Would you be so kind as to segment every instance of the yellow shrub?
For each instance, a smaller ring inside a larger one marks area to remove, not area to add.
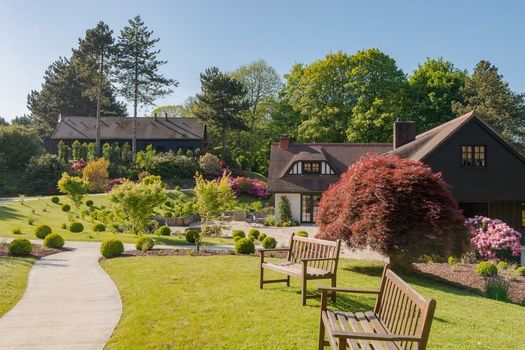
[[[91,192],[103,192],[104,186],[108,181],[109,176],[108,171],[109,161],[106,159],[101,158],[101,159],[90,161],[87,164],[84,168],[82,173],[84,182],[87,183],[88,187]]]

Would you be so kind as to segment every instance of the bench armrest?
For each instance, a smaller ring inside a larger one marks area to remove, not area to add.
[[[359,332],[334,332],[331,336],[342,339],[356,339],[369,340],[392,341],[405,341],[418,342],[422,340],[420,337],[415,336],[392,334],[366,333]]]
[[[329,287],[318,287],[318,291],[326,293],[327,292],[344,292],[349,293],[370,294],[378,294],[381,292],[377,290],[366,290],[349,288]]]

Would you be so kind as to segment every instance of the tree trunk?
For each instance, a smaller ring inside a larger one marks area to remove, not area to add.
[[[221,130],[221,144],[222,148],[221,152],[222,154],[222,158],[225,159],[226,157],[226,139],[225,135],[226,131],[225,132],[225,127],[222,127]]]
[[[95,154],[95,158],[99,158],[101,155],[101,149],[100,128],[100,121],[101,105],[100,101],[101,97],[101,92],[100,81],[99,84],[97,94],[97,99],[96,120],[96,141]],[[104,74],[104,55],[102,54],[100,62],[100,73],[102,77]]]
[[[394,253],[389,255],[390,264],[390,268],[395,271],[407,271],[411,269],[411,261],[410,257],[406,254],[401,252],[397,253]]]
[[[137,121],[138,98],[138,65],[137,58],[135,58],[135,74],[134,79],[135,77],[134,84],[134,114],[132,126],[132,147],[133,161],[137,160],[136,159],[137,147],[136,133]]]

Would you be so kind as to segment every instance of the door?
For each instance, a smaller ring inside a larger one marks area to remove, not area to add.
[[[301,223],[313,223],[317,215],[318,211],[319,203],[321,198],[321,194],[301,194]]]

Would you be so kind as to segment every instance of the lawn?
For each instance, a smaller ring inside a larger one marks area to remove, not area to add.
[[[27,284],[28,274],[33,264],[36,260],[33,258],[1,257],[0,258],[0,318],[17,303],[22,296],[26,288]]]
[[[201,349],[312,349],[316,347],[319,317],[319,302],[310,299],[306,307],[300,306],[300,292],[297,278],[292,280],[292,286],[287,288],[282,284],[265,285],[265,290],[258,290],[258,259],[254,257],[238,256],[214,256],[208,257],[179,256],[175,257],[147,257],[119,258],[105,261],[101,264],[118,285],[124,307],[122,319],[105,349]],[[497,302],[454,287],[424,279],[408,276],[407,281],[426,297],[432,296],[437,299],[437,308],[431,333],[428,349],[525,349],[525,308],[516,305]],[[337,285],[362,288],[377,288],[380,280],[381,267],[372,263],[349,260],[341,260]],[[355,311],[371,308],[374,300],[369,297],[357,295],[340,295],[337,308]],[[316,283],[308,286],[312,292]]]
[[[52,203],[49,197],[45,197],[37,199],[27,199],[22,203],[0,204],[0,237],[22,237],[30,239],[36,239],[34,232],[35,227],[41,224],[46,224],[50,226],[55,233],[59,233],[67,241],[102,241],[109,238],[118,238],[127,243],[134,243],[137,237],[133,234],[115,233],[109,231],[103,232],[94,232],[88,215],[83,218],[77,213],[73,205],[64,196],[60,196],[60,203],[67,203],[71,205],[71,214],[66,213],[61,210],[61,205]],[[182,235],[177,236],[164,236],[156,237],[156,244],[177,245],[186,245],[188,244]],[[84,232],[80,233],[72,233],[68,230],[61,227],[64,224],[68,225],[70,219],[81,222],[84,226]],[[104,206],[109,207],[110,202],[107,195],[92,195],[85,198],[93,200],[95,206],[98,207]],[[214,245],[221,244],[232,245],[235,243],[230,239],[205,237],[203,245]],[[182,192],[183,199],[190,198],[193,194],[190,192]],[[13,228],[20,228],[22,234],[13,234]],[[33,224],[29,223],[29,219],[33,219]],[[85,205],[80,209],[86,209]],[[170,192],[170,197],[174,195]]]

